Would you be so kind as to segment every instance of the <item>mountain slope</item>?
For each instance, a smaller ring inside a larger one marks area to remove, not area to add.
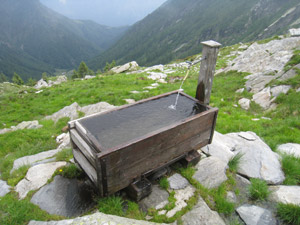
[[[206,40],[213,39],[225,45],[235,44],[234,43],[250,41],[267,37],[285,32],[289,27],[299,25],[300,5],[298,0],[254,0],[250,1],[242,0],[169,0],[157,10],[130,28],[126,34],[111,48],[88,63],[93,68],[103,67],[105,63],[115,60],[120,64],[130,61],[135,60],[141,65],[147,66],[160,63],[165,63],[177,58],[183,58],[189,55],[193,55],[201,50],[200,42]]]
[[[37,77],[41,75],[40,71],[45,71],[49,72],[54,70],[54,68],[67,69],[75,68],[82,60],[86,60],[97,55],[102,51],[106,49],[118,39],[127,28],[112,28],[100,25],[90,21],[77,21],[69,19],[51,10],[44,6],[37,0],[0,0],[1,7],[0,10],[0,48],[5,50],[6,54],[2,53],[0,57],[0,72],[4,72],[7,76],[12,76],[13,72],[17,71],[21,71],[25,68],[21,75],[24,77]],[[23,65],[15,62],[22,61]],[[12,57],[5,57],[8,55]],[[13,58],[18,60],[11,60]]]

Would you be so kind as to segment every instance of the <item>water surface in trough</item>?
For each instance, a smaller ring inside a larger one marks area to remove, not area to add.
[[[134,105],[118,110],[85,118],[79,121],[81,125],[93,135],[94,135],[97,140],[103,148],[108,149],[140,137],[149,133],[181,121],[189,117],[205,111],[207,108],[199,104],[192,99],[180,94],[176,110],[171,109],[168,107],[176,101],[177,92],[168,96]]]

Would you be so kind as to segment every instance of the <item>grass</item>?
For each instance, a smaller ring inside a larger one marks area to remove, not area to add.
[[[62,167],[59,169],[58,170],[54,176],[57,175],[61,175],[66,178],[73,179],[77,178],[78,179],[83,178],[85,175],[83,171],[79,169],[76,165],[72,164]]]
[[[56,156],[56,161],[70,161],[71,158],[72,160],[73,156],[72,149],[68,148],[66,149],[64,149],[57,153]]]
[[[300,159],[293,156],[284,154],[282,157],[282,167],[286,177],[285,176],[284,184],[287,185],[299,185],[300,183]]]
[[[256,200],[265,200],[268,196],[270,193],[269,189],[268,191],[268,186],[266,182],[263,180],[261,180],[256,178],[252,178],[250,179],[251,183],[249,187],[249,190],[251,199]]]
[[[27,224],[31,220],[35,220],[39,221],[44,220],[56,220],[63,219],[62,217],[50,215],[44,211],[43,211],[37,206],[31,203],[29,199],[27,198],[24,200],[20,200],[19,202],[17,195],[13,193],[12,193],[10,194],[9,194],[4,197],[0,198],[0,224],[2,225],[21,224]]]
[[[300,63],[300,50],[295,50],[293,55],[292,57],[286,65],[285,64],[284,70],[287,71],[293,67],[294,66]]]
[[[169,188],[169,183],[167,178],[165,177],[164,177],[160,179],[159,182],[160,187],[166,190]]]
[[[98,208],[100,212],[113,215],[136,219],[139,220],[144,220],[146,215],[145,213],[141,211],[137,203],[128,200],[124,201],[121,196],[118,196],[113,195],[108,197],[100,199],[98,202]]]
[[[241,153],[239,153],[237,154],[229,160],[228,165],[230,171],[234,173],[236,173],[239,167],[240,162],[241,164],[241,159],[243,156],[243,154]]]
[[[300,223],[300,206],[298,206],[291,204],[287,204],[279,203],[277,207],[277,212],[276,212],[279,219],[283,221],[285,224],[294,225],[299,225]]]

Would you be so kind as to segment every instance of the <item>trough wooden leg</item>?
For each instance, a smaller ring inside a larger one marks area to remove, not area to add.
[[[150,194],[152,190],[152,185],[151,183],[148,179],[144,178],[140,179],[142,180],[136,181],[134,182],[129,185],[125,190],[128,196],[134,200],[136,201],[140,201],[142,199],[146,197]]]
[[[184,158],[180,160],[180,163],[185,167],[189,167],[187,166],[193,165],[193,166],[197,164],[200,160],[201,159],[201,155],[195,150],[193,150],[189,152]]]

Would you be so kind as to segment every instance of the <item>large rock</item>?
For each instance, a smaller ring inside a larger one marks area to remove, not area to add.
[[[139,65],[138,66],[137,62],[133,61],[128,63],[127,63],[121,66],[117,66],[111,69],[112,72],[117,73],[121,73],[126,71],[133,70],[137,69]]]
[[[98,103],[82,107],[80,110],[81,112],[85,113],[85,116],[91,115],[93,114],[102,112],[113,109],[116,107],[106,102],[100,102]]]
[[[20,200],[21,199],[25,198],[28,192],[34,190],[36,190],[45,185],[50,178],[51,178],[53,174],[56,170],[58,168],[66,165],[66,162],[53,162],[51,163],[41,164],[30,168],[27,173],[24,179],[20,181],[17,185],[15,189],[18,192],[19,196]]]
[[[274,40],[269,42],[265,44],[260,44],[254,43],[250,46],[231,62],[231,66],[227,67],[224,71],[235,70],[241,72],[258,73],[266,71],[282,71],[286,63],[290,60],[293,55],[293,49],[300,45],[300,37],[294,38],[287,38],[280,40]]]
[[[300,144],[292,143],[286,143],[288,144],[283,144],[279,146],[278,146],[277,150],[282,153],[295,156],[295,157],[300,158]]]
[[[278,223],[272,214],[271,211],[268,210],[257,206],[245,204],[241,206],[236,210],[239,215],[245,223],[247,225],[274,225]]]
[[[48,81],[48,84],[51,88],[51,86],[60,84],[64,82],[67,82],[68,79],[67,78],[65,75],[61,75],[59,76],[56,77],[56,80],[53,81],[51,80]]]
[[[45,118],[46,120],[50,120],[50,119],[56,122],[60,119],[64,117],[68,117],[72,120],[77,119],[78,117],[78,110],[79,112],[81,108],[80,107],[78,104],[79,103],[74,102],[74,103],[70,105],[65,107],[57,112],[49,116],[46,116]]]
[[[162,189],[157,185],[153,185],[151,194],[147,197],[140,201],[139,204],[144,211],[146,211],[150,208],[160,209],[164,207],[168,202],[168,199],[169,195],[167,191]]]
[[[272,151],[269,146],[260,139],[255,133],[251,132],[242,132],[238,133],[234,133],[226,134],[227,137],[231,138],[231,142],[235,147],[235,152],[240,153],[243,155],[238,169],[238,173],[250,178],[257,178],[265,180],[269,184],[278,184],[282,183],[285,178],[280,163],[278,154]]]
[[[181,189],[182,189],[186,188],[189,184],[189,183],[186,178],[182,177],[180,174],[176,173],[175,174],[168,178],[169,186],[170,184],[170,189],[176,190]]]
[[[16,170],[21,167],[27,165],[32,166],[30,165],[38,164],[38,162],[43,161],[46,159],[48,159],[55,156],[60,150],[61,149],[54,149],[56,150],[51,150],[39,153],[34,155],[26,156],[19,158],[14,161],[12,170],[9,172],[11,173],[15,170]]]
[[[223,161],[217,158],[218,157],[211,156],[200,161],[196,166],[197,170],[193,177],[195,179],[200,183],[207,188],[215,188],[222,184],[223,182],[227,180],[226,171],[227,165],[228,164]]]
[[[273,87],[271,88],[271,92],[272,96],[277,97],[282,93],[284,94],[288,94],[287,93],[291,88],[291,86],[289,85],[281,85],[279,86]]]
[[[162,73],[164,70],[164,65],[160,64],[161,65],[155,65],[151,67],[149,67],[144,70],[145,72],[155,70],[160,70]]]
[[[82,217],[80,217],[73,219],[58,221],[50,221],[46,222],[38,221],[30,221],[28,225],[66,225],[70,224],[85,225],[91,225],[91,224],[95,225],[99,224],[100,225],[157,225],[157,223],[154,223],[146,221],[130,219],[122,217],[111,215],[107,215],[103,213],[97,212],[96,213]]]
[[[227,164],[230,159],[234,156],[234,153],[231,151],[234,150],[234,145],[233,145],[228,137],[216,131],[215,130],[212,143],[206,146],[201,149],[205,154],[216,157],[223,161]]]
[[[190,211],[181,217],[181,221],[182,220],[184,225],[225,225],[225,223],[222,219],[217,212],[211,210],[207,205],[203,199],[199,196],[199,200],[196,206]]]
[[[41,209],[46,211],[50,214],[61,215],[61,216],[70,217],[78,216],[86,212],[92,208],[95,204],[92,198],[92,187],[85,182],[72,179],[67,179],[61,176],[56,176],[52,182],[42,188],[32,196],[31,203],[38,205]]]
[[[6,194],[10,192],[10,188],[11,188],[8,184],[7,186],[7,182],[5,181],[0,180],[0,197],[4,197]]]
[[[271,192],[269,199],[272,201],[278,202],[286,204],[292,204],[300,206],[300,194],[299,196],[300,190],[300,186],[286,186],[280,185],[282,186],[270,186],[269,189]]]

